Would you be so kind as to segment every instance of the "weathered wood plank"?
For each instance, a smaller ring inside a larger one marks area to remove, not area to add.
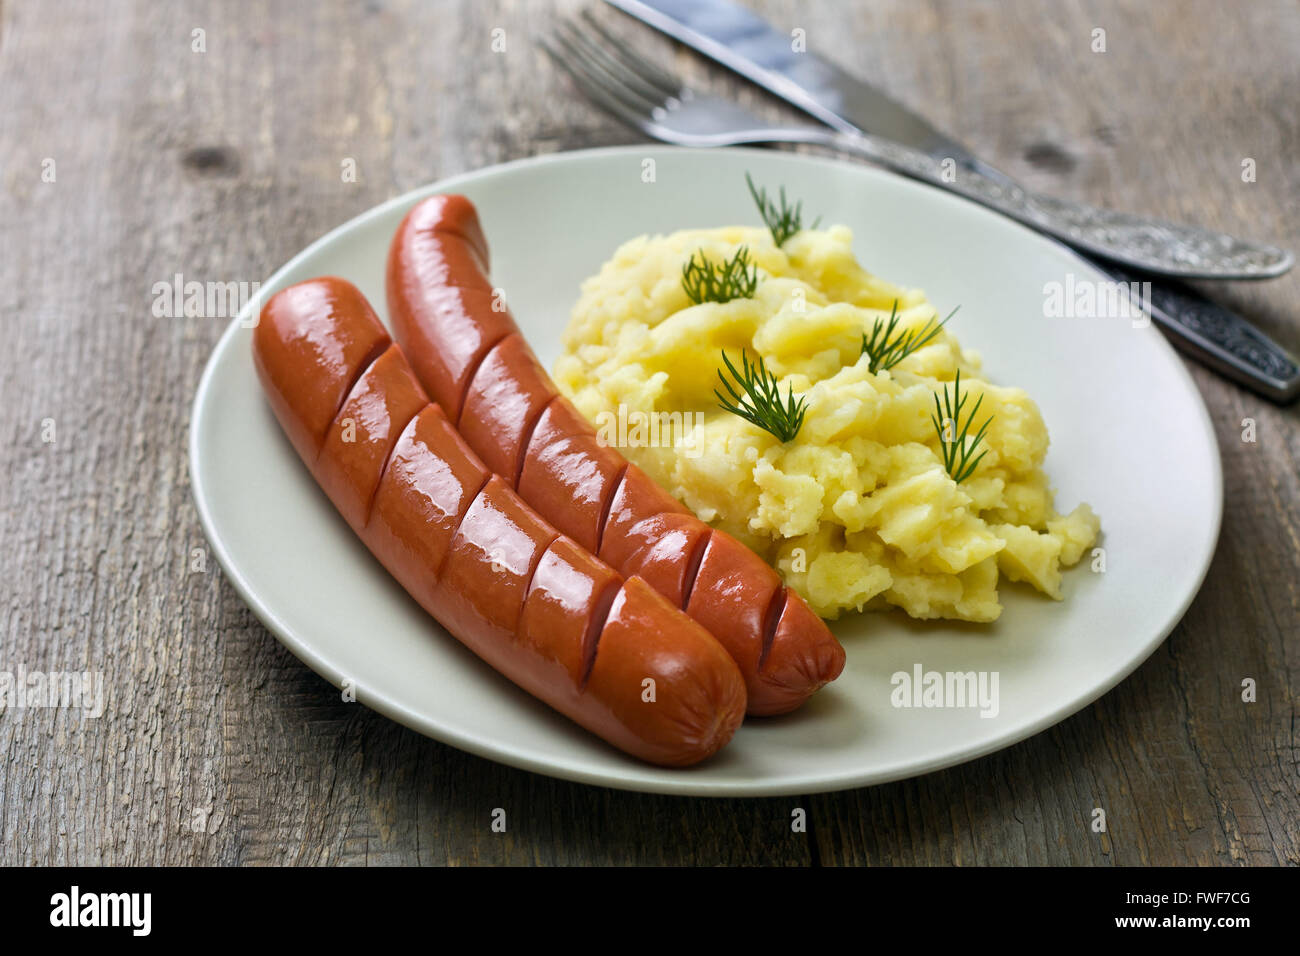
[[[638,139],[579,100],[531,41],[555,14],[550,4],[513,2],[238,3],[4,2],[0,7],[0,301],[9,338],[0,355],[0,474],[0,669],[104,671],[108,706],[99,720],[60,710],[0,711],[0,863],[779,863],[969,864],[1300,863],[1300,755],[1294,730],[1300,667],[1300,436],[1296,409],[1275,409],[1196,368],[1222,447],[1226,488],[1224,535],[1207,584],[1170,640],[1128,681],[1084,712],[1018,747],[947,772],[851,793],[756,801],[685,800],[586,788],[498,766],[425,739],[340,698],[264,630],[214,566],[191,572],[192,550],[204,545],[187,484],[185,442],[193,390],[225,320],[155,317],[151,286],[178,273],[202,280],[259,281],[314,237],[387,197],[433,179],[524,156]],[[832,4],[776,0],[753,4],[778,23],[806,30],[809,46],[879,83],[1034,188],[1300,245],[1300,121],[1292,107],[1300,79],[1300,16],[1288,2],[1151,4],[1122,0],[1065,6],[1049,2]],[[777,117],[791,115],[772,100],[602,6],[601,19],[690,78]],[[1296,350],[1300,276],[1214,291]],[[810,833],[790,833],[790,810],[808,808]],[[490,832],[493,808],[507,809],[508,833]],[[1090,831],[1092,808],[1106,809],[1109,832]],[[1258,703],[1240,701],[1244,677],[1258,681]],[[1241,442],[1241,419],[1255,419],[1259,442]],[[1107,52],[1091,52],[1092,29],[1106,29]],[[1256,182],[1241,181],[1243,159],[1256,160]],[[491,51],[494,28],[505,29],[506,52]],[[193,30],[204,29],[206,52],[193,51]],[[55,160],[55,182],[42,182],[44,160]],[[42,442],[44,420],[53,419],[56,441]]]

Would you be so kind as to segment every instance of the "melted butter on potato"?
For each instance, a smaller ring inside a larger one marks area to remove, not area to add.
[[[584,285],[565,335],[565,350],[554,369],[559,388],[594,422],[623,414],[700,413],[650,447],[643,441],[620,446],[622,452],[706,521],[735,535],[767,558],[819,614],[832,619],[845,610],[894,605],[914,617],[990,622],[1000,615],[999,579],[1021,582],[1060,600],[1063,568],[1077,564],[1096,542],[1100,522],[1085,503],[1066,515],[1058,514],[1043,466],[1049,436],[1037,406],[1021,389],[990,384],[981,377],[979,354],[962,349],[949,327],[892,369],[873,374],[861,351],[862,335],[897,302],[901,329],[918,329],[939,315],[920,291],[896,287],[862,269],[851,252],[852,234],[844,227],[799,232],[778,249],[764,228],[730,227],[631,239]],[[738,363],[742,350],[762,357],[785,391],[790,386],[807,400],[806,419],[796,439],[787,443],[718,407],[714,393],[723,349]],[[935,395],[960,370],[969,409],[983,395],[976,426],[995,416],[981,447],[988,451],[973,475],[956,485],[945,470],[932,419]],[[681,288],[681,266],[699,250],[714,261],[731,256],[745,244],[761,274],[755,298],[694,305]]]

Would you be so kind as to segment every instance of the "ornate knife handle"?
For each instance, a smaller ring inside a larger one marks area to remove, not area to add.
[[[1282,275],[1294,264],[1294,256],[1287,250],[1199,227],[1168,223],[1033,193],[1013,183],[987,176],[963,162],[964,157],[937,158],[899,144],[871,137],[809,128],[799,139],[855,154],[914,178],[924,180],[992,208],[1039,231],[1049,234],[1078,249],[1129,267],[1178,278],[1257,279]]]
[[[1293,263],[1290,252],[1191,227],[1166,225],[1072,203],[1032,195],[992,170],[983,172],[978,161],[965,154],[954,158],[953,167],[916,150],[874,138],[801,128],[793,141],[810,142],[849,152],[912,177],[950,189],[1103,258],[1147,268],[1164,264],[1155,271],[1186,276],[1243,277],[1260,278],[1280,274]],[[1090,260],[1098,268],[1119,282],[1151,282],[1149,300],[1145,304],[1153,319],[1170,334],[1174,344],[1225,376],[1274,401],[1287,404],[1300,396],[1300,366],[1286,351],[1235,313],[1191,292],[1105,262]],[[1119,246],[1096,241],[1085,243],[1076,237],[1091,228],[1093,237],[1118,238]]]
[[[1286,351],[1249,323],[1233,312],[1206,299],[1165,283],[1153,282],[1150,287],[1150,299],[1147,306],[1153,319],[1172,334],[1172,343],[1229,378],[1278,403],[1286,404],[1300,396],[1300,366]],[[1094,263],[1120,281],[1141,281],[1139,277]]]

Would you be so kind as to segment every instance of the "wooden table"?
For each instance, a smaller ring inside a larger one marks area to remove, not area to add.
[[[187,482],[186,435],[196,382],[227,320],[155,316],[154,282],[261,280],[312,239],[384,199],[437,178],[536,154],[638,140],[580,100],[532,42],[556,15],[550,4],[518,2],[135,2],[3,0],[0,15],[0,313],[4,318],[0,427],[0,670],[102,670],[108,707],[97,721],[67,710],[0,711],[0,863],[271,863],[1300,864],[1297,690],[1300,679],[1300,436],[1296,408],[1278,409],[1194,366],[1221,445],[1227,496],[1222,538],[1206,585],[1167,642],[1123,685],[1063,724],[996,755],[919,779],[840,794],[760,800],[665,799],[571,784],[499,766],[422,737],[340,696],[283,648],[256,620],[214,564],[193,572],[193,549],[205,547]],[[1076,198],[1243,233],[1300,249],[1300,13],[1292,2],[951,3],[881,0],[868,4],[754,1],[776,23],[805,29],[809,46],[881,85],[1033,187]],[[1274,282],[1220,286],[1214,293],[1299,352],[1300,271]],[[698,83],[785,117],[785,108],[603,6],[600,18]],[[508,833],[491,832],[494,807],[510,808]],[[791,833],[791,809],[807,808],[808,833]],[[1108,832],[1091,832],[1092,808],[1106,809]],[[1240,440],[1244,418],[1256,420],[1257,442]],[[1257,681],[1257,702],[1240,699],[1245,677]],[[1106,52],[1092,52],[1094,28],[1106,30]],[[1255,160],[1255,182],[1242,181],[1244,159]]]

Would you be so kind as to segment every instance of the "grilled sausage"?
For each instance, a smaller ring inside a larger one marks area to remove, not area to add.
[[[846,655],[827,627],[761,558],[730,536],[703,523],[614,449],[603,445],[589,422],[556,390],[488,279],[489,252],[475,209],[463,195],[435,195],[410,210],[393,238],[387,266],[387,297],[394,334],[409,357],[418,378],[487,465],[555,526],[624,574],[640,576],[713,633],[737,662],[747,683],[749,713],[759,715],[789,712],[842,672]]]
[[[342,279],[321,277],[282,290],[267,302],[253,336],[254,361],[270,404],[290,440],[342,516],[405,589],[451,633],[510,680],[618,748],[653,763],[681,767],[707,758],[730,739],[745,714],[744,680],[728,654],[708,632],[637,577],[625,579],[538,515],[467,446],[440,406],[430,402],[405,359],[358,290]]]

